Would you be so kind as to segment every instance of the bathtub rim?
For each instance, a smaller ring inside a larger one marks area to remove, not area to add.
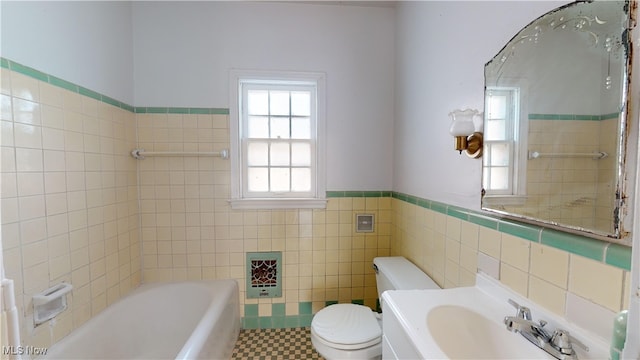
[[[161,287],[170,287],[174,285],[189,284],[208,287],[208,291],[213,292],[212,296],[219,297],[225,297],[226,301],[211,301],[203,312],[203,316],[188,336],[186,341],[177,351],[174,355],[176,359],[196,356],[203,349],[204,341],[198,346],[194,346],[192,342],[192,337],[197,330],[204,328],[207,330],[203,320],[207,315],[207,319],[215,318],[216,312],[212,311],[212,308],[224,307],[227,303],[232,303],[235,309],[234,324],[238,331],[234,331],[234,338],[237,339],[240,328],[239,297],[239,286],[237,281],[233,279],[209,279],[205,280],[192,280],[176,281],[143,283],[100,311],[99,313],[93,316],[66,335],[61,338],[55,343],[51,344],[46,355],[34,358],[45,360],[64,358],[63,351],[75,341],[79,341],[82,335],[83,330],[90,329],[94,322],[109,316],[109,309],[118,306],[129,298]],[[228,284],[217,287],[207,286],[210,284]],[[41,326],[45,325],[56,318],[39,325]],[[209,330],[213,327],[212,323]]]
[[[233,330],[235,339],[237,340],[240,327],[239,304],[239,287],[237,281],[232,279],[221,279],[219,280],[204,280],[195,282],[223,282],[228,283],[232,286],[225,287],[222,294],[215,292],[214,295],[219,296],[223,296],[229,300],[225,302],[219,301],[215,301],[210,304],[202,318],[192,332],[180,351],[175,358],[178,359],[189,359],[201,352],[209,333],[217,323],[213,320],[219,317],[224,311],[226,306],[230,303],[235,304],[235,323],[229,326],[234,326]],[[193,281],[177,282],[177,283],[194,282]]]

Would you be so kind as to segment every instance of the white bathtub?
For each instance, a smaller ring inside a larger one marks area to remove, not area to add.
[[[238,286],[235,280],[214,280],[193,282],[144,284],[109,307],[51,347],[43,359],[219,359],[229,359],[238,336],[240,327]]]

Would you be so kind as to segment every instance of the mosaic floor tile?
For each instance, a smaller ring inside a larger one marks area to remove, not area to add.
[[[241,330],[232,355],[232,359],[263,360],[311,359],[318,360],[324,360],[315,350],[311,343],[309,328],[288,328],[284,329],[245,329]]]

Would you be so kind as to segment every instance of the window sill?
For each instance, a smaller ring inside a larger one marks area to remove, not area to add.
[[[279,199],[261,198],[259,199],[233,199],[229,201],[232,209],[236,210],[249,209],[326,209],[327,199],[322,199],[294,198],[288,199]]]
[[[519,205],[521,206],[526,204],[527,196],[525,195],[492,195],[483,197],[482,201],[483,205]]]

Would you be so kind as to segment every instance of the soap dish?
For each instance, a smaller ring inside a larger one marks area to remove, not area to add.
[[[35,325],[39,325],[53,318],[62,312],[67,309],[67,303],[66,294],[72,290],[72,285],[68,283],[61,283],[38,294],[33,296],[34,320]]]

